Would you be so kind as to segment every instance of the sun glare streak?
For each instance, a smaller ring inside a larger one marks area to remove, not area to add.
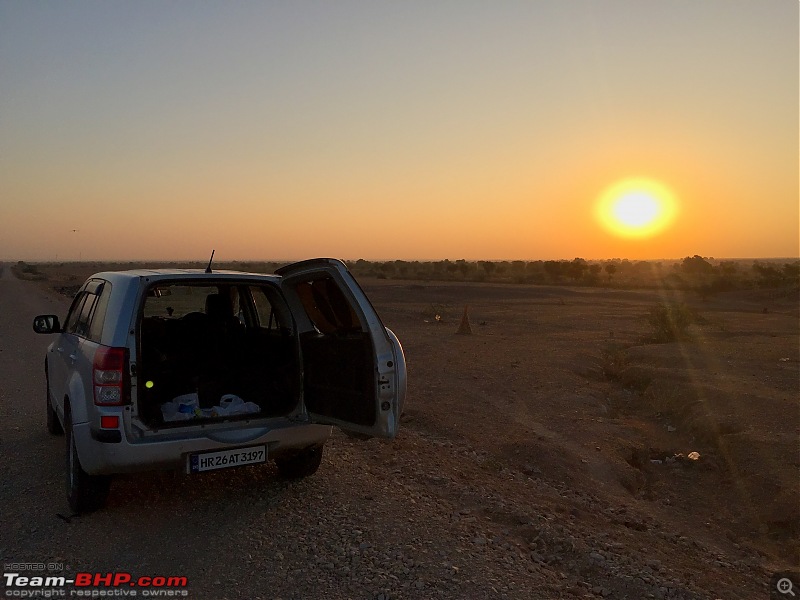
[[[689,384],[695,396],[698,406],[702,406],[702,411],[706,416],[700,418],[700,422],[705,424],[713,438],[718,441],[717,449],[732,475],[732,479],[741,499],[746,503],[750,502],[750,497],[744,484],[743,478],[740,474],[737,463],[720,433],[718,423],[715,418],[714,411],[706,392],[709,382],[706,376],[698,376],[698,372],[703,372],[702,364],[714,365],[712,372],[716,374],[723,372],[719,356],[705,350],[707,340],[702,329],[698,328],[696,344],[688,344],[682,341],[676,343],[685,371],[688,375]],[[662,304],[667,305],[682,301],[682,297],[674,290],[670,290],[662,284],[657,291],[661,299]],[[696,350],[699,356],[692,356],[692,350]],[[724,389],[724,384],[719,386]]]
[[[612,233],[623,237],[642,238],[654,235],[662,231],[671,224],[677,214],[677,206],[672,192],[659,182],[642,178],[630,178],[617,183],[604,190],[596,204],[596,215],[601,224]]]

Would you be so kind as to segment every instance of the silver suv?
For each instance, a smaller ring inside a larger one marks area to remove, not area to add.
[[[112,473],[181,467],[189,474],[274,460],[282,477],[297,478],[313,474],[320,465],[323,447],[334,425],[357,437],[395,437],[406,390],[406,363],[398,338],[384,326],[366,296],[341,260],[315,259],[286,266],[269,275],[225,271],[160,269],[97,273],[87,280],[76,295],[62,325],[56,315],[37,315],[32,326],[37,333],[58,334],[46,353],[47,427],[52,434],[66,433],[67,497],[73,512],[94,511],[106,502]]]

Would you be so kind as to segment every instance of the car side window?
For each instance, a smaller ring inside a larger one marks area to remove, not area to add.
[[[291,318],[285,303],[280,300],[271,288],[259,286],[250,286],[250,292],[260,327],[272,331],[280,330],[285,332],[291,330],[292,324]]]
[[[99,343],[101,337],[107,309],[112,286],[109,282],[104,282],[102,290],[95,303],[93,313],[90,317],[88,336],[91,340]]]
[[[83,337],[87,337],[95,341],[99,342],[111,289],[110,283],[99,280],[91,280],[84,285],[73,301],[64,323],[63,331]]]
[[[84,301],[82,304],[80,312],[75,322],[73,333],[84,338],[88,336],[90,320],[98,299],[98,296],[94,294],[86,293]]]
[[[242,300],[240,296],[241,290],[237,287],[230,289],[230,294],[233,314],[241,324],[247,326],[246,318],[245,318]]]
[[[80,291],[75,297],[66,317],[62,330],[65,332],[74,333],[75,326],[87,295],[86,291]]]

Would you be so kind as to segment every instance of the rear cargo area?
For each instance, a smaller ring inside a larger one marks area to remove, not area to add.
[[[292,333],[284,310],[276,310],[274,304],[281,301],[278,294],[268,288],[242,285],[161,285],[148,292],[139,324],[138,355],[138,411],[140,419],[150,427],[184,426],[187,421],[209,421],[282,416],[291,413],[296,407],[300,391],[300,372],[296,337]]]

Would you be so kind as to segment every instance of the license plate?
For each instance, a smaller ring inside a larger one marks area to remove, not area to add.
[[[267,450],[265,445],[251,447],[209,452],[190,454],[188,460],[188,473],[197,473],[220,469],[254,464],[263,463],[267,461]]]

